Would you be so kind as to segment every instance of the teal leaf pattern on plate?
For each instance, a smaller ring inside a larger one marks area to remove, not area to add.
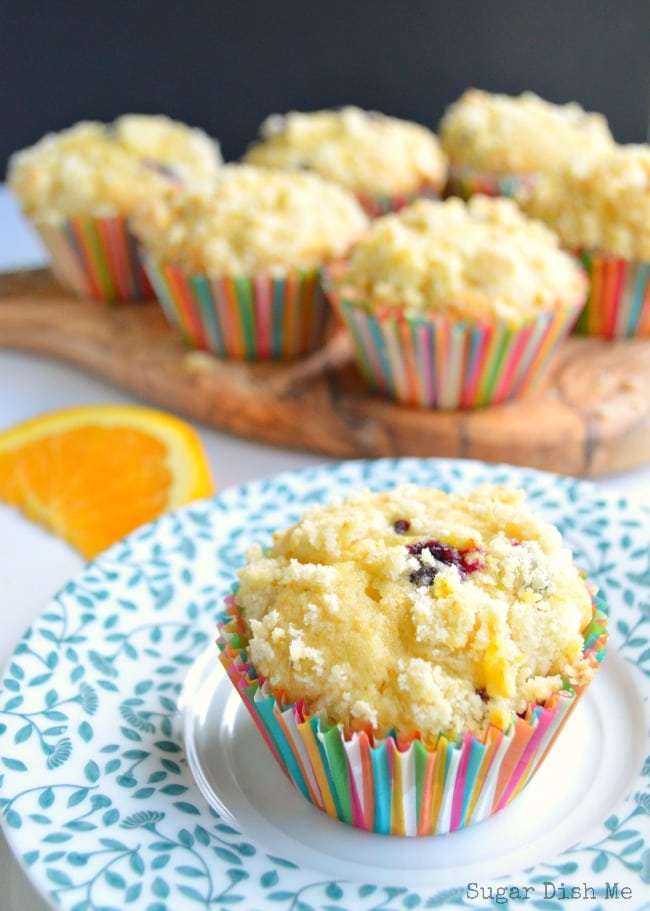
[[[203,802],[185,762],[178,703],[187,671],[214,636],[215,619],[249,542],[267,540],[275,528],[296,521],[305,507],[364,486],[380,490],[407,481],[450,489],[489,481],[522,485],[535,505],[557,524],[578,561],[617,606],[610,643],[645,682],[650,675],[650,554],[647,516],[624,499],[608,497],[586,482],[508,466],[429,459],[388,459],[332,464],[246,484],[157,520],[108,550],[63,588],[26,632],[0,680],[0,818],[10,841],[35,884],[54,906],[72,911],[164,911],[235,907],[295,911],[393,911],[420,908],[465,907],[477,910],[496,907],[491,899],[469,898],[465,884],[414,889],[323,878],[290,859],[268,854],[256,845],[254,835],[239,832]],[[524,871],[526,881],[560,884],[571,877],[627,882],[642,892],[650,882],[650,748],[644,765],[625,796],[599,828],[555,858]],[[557,900],[531,901],[510,897],[510,906],[561,908]]]

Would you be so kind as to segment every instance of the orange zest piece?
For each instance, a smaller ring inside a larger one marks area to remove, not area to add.
[[[130,405],[99,405],[61,410],[25,422],[0,434],[0,500],[18,508],[28,517],[66,540],[87,558],[92,557],[142,524],[195,499],[211,495],[214,491],[210,468],[199,436],[189,424],[162,411]]]

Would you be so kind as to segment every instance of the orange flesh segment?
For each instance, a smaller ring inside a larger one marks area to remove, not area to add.
[[[51,425],[38,436],[38,418],[22,443],[19,437],[5,449],[1,443],[16,430],[0,435],[0,499],[19,508],[30,518],[64,538],[86,557],[93,556],[136,528],[165,511],[197,497],[212,494],[213,487],[206,459],[199,440],[190,427],[174,418],[141,408],[141,428],[120,423],[120,406],[114,406],[116,423],[92,424],[91,409],[79,409],[81,424],[72,427],[70,421],[59,431],[52,429],[52,416],[46,417]],[[180,493],[172,494],[175,478],[172,466],[178,471],[187,472],[188,482]],[[157,419],[148,426],[147,417],[155,414]],[[172,457],[170,446],[176,449]]]

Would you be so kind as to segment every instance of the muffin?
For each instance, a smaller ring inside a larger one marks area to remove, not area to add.
[[[269,548],[252,547],[221,621],[219,643],[224,666],[278,762],[307,799],[332,816],[360,828],[390,834],[425,835],[449,832],[479,821],[504,807],[528,782],[603,658],[607,621],[555,528],[531,511],[520,489],[486,485],[458,495],[406,484],[390,491],[358,493],[325,507],[313,507],[291,528],[276,532]]]
[[[446,182],[446,160],[435,135],[423,125],[348,106],[338,110],[326,110],[304,113],[294,112],[269,117],[260,128],[260,141],[248,150],[245,160],[254,165],[282,169],[308,169],[354,193],[371,217],[399,209],[419,196],[439,196]]]
[[[171,187],[201,185],[212,180],[222,162],[218,144],[199,129],[193,129],[163,116],[125,115],[111,124],[83,122],[56,134],[48,134],[33,146],[14,154],[9,163],[8,182],[49,251],[53,271],[61,284],[81,296],[103,301],[134,300],[152,296],[152,291],[140,264],[134,239],[126,222],[138,205]]]
[[[580,255],[590,279],[588,300],[575,328],[583,334],[614,338],[650,335],[650,147],[646,145],[616,146],[610,153],[589,161],[576,160],[555,174],[546,176],[527,192],[521,195],[520,203],[527,212],[543,221],[556,232],[565,246]]]
[[[344,261],[333,265],[326,278],[327,291],[353,338],[358,366],[371,389],[404,404],[449,409],[468,408],[497,403],[523,394],[539,378],[556,346],[568,334],[586,295],[586,278],[574,258],[560,249],[557,237],[542,224],[525,217],[511,200],[476,196],[466,203],[454,197],[443,202],[420,200],[398,213],[375,220]]]
[[[557,106],[528,91],[517,97],[469,89],[447,109],[439,125],[440,142],[450,161],[449,193],[467,198],[474,193],[512,196],[521,186],[531,186],[538,174],[553,171],[568,161],[585,159],[609,150],[614,144],[606,119],[600,114],[586,112],[576,102]]]
[[[208,350],[225,357],[246,360],[285,359],[308,353],[323,343],[330,313],[321,285],[322,264],[342,255],[367,227],[367,217],[353,195],[314,174],[265,170],[248,165],[225,165],[211,190],[198,192],[171,191],[140,208],[133,220],[133,229],[142,244],[146,268],[160,302],[169,319],[191,347]]]

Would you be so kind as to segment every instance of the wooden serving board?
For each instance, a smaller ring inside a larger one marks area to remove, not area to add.
[[[476,411],[444,412],[406,408],[369,394],[356,371],[347,337],[337,335],[326,348],[296,364],[248,364],[222,360],[201,352],[188,352],[155,302],[109,306],[76,300],[60,289],[46,270],[0,274],[0,348],[37,352],[75,364],[155,404],[205,424],[268,443],[345,458],[391,456],[447,456],[502,461],[576,475],[593,475],[632,468],[650,462],[650,339],[608,341],[571,337],[560,348],[541,386],[525,399]]]

